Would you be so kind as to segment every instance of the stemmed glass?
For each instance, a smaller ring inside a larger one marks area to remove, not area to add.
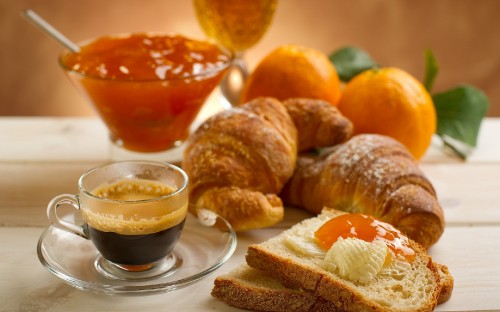
[[[199,23],[208,37],[224,47],[234,52],[235,56],[232,66],[229,72],[220,83],[221,91],[231,105],[235,106],[239,104],[239,97],[242,86],[248,75],[248,71],[246,63],[243,57],[246,50],[254,45],[260,40],[267,30],[270,24],[275,11],[278,0],[194,0],[194,6]]]

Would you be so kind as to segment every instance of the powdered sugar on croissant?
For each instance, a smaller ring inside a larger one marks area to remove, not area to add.
[[[397,227],[408,236],[425,247],[429,247],[436,242],[444,231],[444,218],[442,209],[437,200],[435,189],[419,168],[417,162],[404,146],[390,137],[372,134],[356,135],[345,143],[341,144],[319,156],[311,155],[299,158],[296,171],[280,195],[283,201],[288,204],[302,207],[318,214],[324,206],[351,212],[360,212],[374,216]]]

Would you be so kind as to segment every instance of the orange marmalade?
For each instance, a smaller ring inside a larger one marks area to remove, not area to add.
[[[203,74],[208,70],[212,70],[227,64],[229,57],[216,47],[209,43],[188,39],[182,36],[153,35],[141,34],[133,34],[125,37],[102,37],[82,47],[80,52],[65,55],[62,61],[65,66],[84,75],[108,79],[123,80],[161,80],[190,77]]]
[[[218,84],[231,63],[231,56],[212,44],[179,36],[139,34],[118,37],[102,37],[81,47],[81,51],[77,53],[66,52],[61,55],[60,62],[73,83],[85,93],[105,122],[115,143],[131,150],[142,152],[154,152],[163,151],[177,145],[188,137],[190,126],[201,108],[206,98]]]
[[[367,242],[382,241],[395,253],[404,257],[410,261],[414,259],[415,253],[409,244],[408,238],[390,224],[376,220],[375,218],[359,213],[354,214],[343,214],[328,221],[319,228],[315,233],[319,246],[325,250],[329,250],[334,243],[340,238],[357,238]]]

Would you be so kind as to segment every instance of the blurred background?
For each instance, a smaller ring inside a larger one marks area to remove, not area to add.
[[[490,99],[489,116],[500,116],[500,4],[499,0],[423,0],[419,1],[405,0],[280,0],[270,29],[260,42],[245,54],[251,70],[262,57],[281,44],[294,43],[316,48],[328,54],[341,47],[349,45],[365,49],[375,60],[384,65],[399,67],[409,72],[422,81],[424,72],[424,49],[432,49],[441,68],[434,87],[434,92],[444,91],[460,84],[471,84],[483,90]],[[0,116],[90,116],[95,114],[92,108],[83,100],[64,75],[56,60],[62,47],[22,18],[19,12],[30,7],[76,42],[102,35],[130,32],[163,32],[178,33],[202,40],[205,36],[197,22],[192,1],[164,0],[47,0],[43,1],[27,0],[0,0]]]

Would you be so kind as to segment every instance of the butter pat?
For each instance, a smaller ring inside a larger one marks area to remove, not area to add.
[[[343,278],[356,283],[367,283],[374,279],[378,273],[382,270],[388,251],[387,245],[383,241],[368,242],[355,238],[340,239],[334,243],[324,258],[324,268],[338,274]]]

